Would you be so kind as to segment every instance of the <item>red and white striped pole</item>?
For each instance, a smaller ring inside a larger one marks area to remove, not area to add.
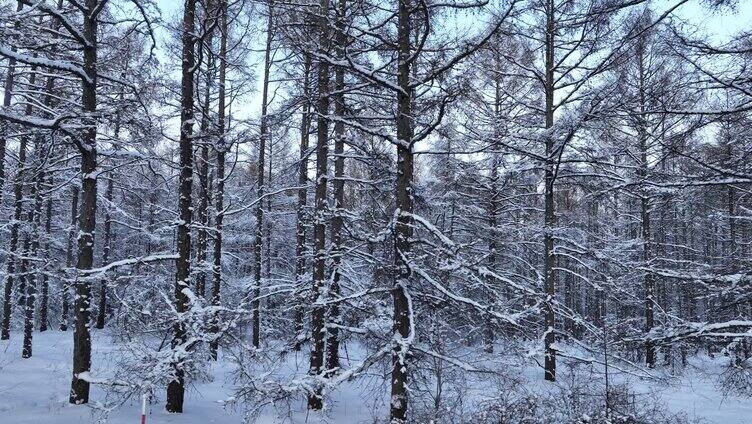
[[[147,394],[143,394],[142,397],[141,419],[141,424],[146,424],[146,412],[147,398]]]

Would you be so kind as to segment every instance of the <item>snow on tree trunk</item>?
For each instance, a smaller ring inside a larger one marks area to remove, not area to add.
[[[194,48],[195,12],[196,0],[186,0],[184,4],[182,43],[181,113],[180,122],[179,161],[180,170],[179,177],[177,243],[178,258],[176,262],[175,284],[174,289],[175,309],[179,315],[189,308],[189,299],[186,292],[190,290],[191,254],[192,188],[193,158],[194,90],[195,53]],[[173,326],[173,335],[171,346],[177,358],[171,363],[172,375],[167,387],[166,398],[166,411],[176,413],[183,413],[184,391],[184,377],[185,373],[182,357],[188,349],[185,324],[178,315]]]
[[[323,296],[322,292],[326,279],[326,255],[325,215],[327,208],[328,126],[327,116],[330,106],[330,84],[329,65],[326,60],[319,59],[317,65],[318,97],[316,111],[318,115],[317,124],[316,172],[313,226],[314,257],[313,264],[313,282],[311,298],[312,308],[311,335],[312,340],[311,347],[309,374],[315,377],[320,377],[324,371],[325,341],[326,332],[325,323],[325,308],[322,302]],[[319,16],[318,23],[319,37],[318,54],[328,54],[330,44],[329,15],[330,5],[329,0],[321,0],[319,7]],[[308,397],[308,408],[319,411],[323,406],[321,388],[317,385]]]
[[[409,262],[412,236],[413,190],[412,184],[414,169],[413,144],[412,89],[410,85],[411,25],[411,11],[412,5],[410,0],[398,0],[398,64],[397,82],[400,89],[396,96],[397,106],[397,172],[395,194],[396,204],[394,238],[394,248],[395,274],[392,288],[393,308],[393,336],[391,380],[390,417],[392,423],[399,424],[407,422],[408,400],[408,380],[410,351],[414,336],[413,329],[413,312],[409,293],[411,272]]]

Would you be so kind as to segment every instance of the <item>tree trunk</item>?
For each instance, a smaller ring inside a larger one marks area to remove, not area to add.
[[[222,230],[224,214],[225,159],[225,154],[227,150],[225,113],[226,109],[226,92],[225,88],[227,60],[227,0],[222,0],[220,4],[220,42],[219,63],[218,124],[219,132],[216,147],[216,173],[217,185],[215,195],[215,205],[216,209],[213,268],[212,266],[213,280],[211,302],[213,306],[220,306],[221,286],[222,234]],[[215,338],[210,343],[210,353],[213,360],[217,360],[219,329],[218,314],[213,314],[211,331]]]
[[[329,290],[329,295],[332,300],[339,298],[340,292],[339,283],[341,276],[340,266],[343,252],[342,239],[344,196],[344,160],[345,126],[342,120],[345,114],[344,75],[344,69],[339,66],[335,68],[334,107],[334,114],[339,118],[334,125],[334,134],[335,138],[334,147],[334,169],[332,217],[331,224],[331,249],[333,262],[332,267],[332,280]],[[327,370],[334,373],[340,367],[338,330],[337,326],[340,322],[339,303],[332,303],[329,309],[329,322],[334,325],[327,328]],[[337,33],[335,39],[338,57],[344,57],[346,0],[339,0],[337,11]]]
[[[271,238],[272,230],[272,223],[271,219],[265,219],[265,229],[264,243],[266,253],[262,257],[264,258],[265,266],[265,271],[264,275],[267,280],[271,278],[272,268],[272,242]],[[270,134],[267,139],[268,153],[267,178],[265,184],[270,187],[272,186],[273,172],[273,153],[274,141]],[[271,217],[273,205],[272,197],[268,196],[266,199],[266,213]],[[269,299],[270,302],[273,299]]]
[[[114,176],[110,175],[108,179],[106,193],[107,207],[105,211],[104,234],[104,240],[102,252],[102,265],[104,266],[108,264],[110,260],[111,244],[111,231],[112,223],[110,210],[110,206],[113,200],[113,186]],[[96,328],[103,329],[105,325],[107,308],[107,280],[105,277],[100,284],[99,301]],[[116,123],[115,137],[117,140],[119,125]]]
[[[178,205],[180,220],[177,229],[177,242],[178,258],[176,262],[176,275],[174,291],[176,311],[180,314],[188,310],[189,300],[185,291],[190,288],[190,269],[191,241],[190,230],[192,218],[191,201],[192,190],[193,156],[192,136],[194,116],[194,74],[195,58],[194,54],[195,0],[185,0],[184,7],[182,42],[181,125],[179,146],[180,154],[180,180]],[[173,375],[167,387],[166,411],[176,413],[182,413],[184,397],[184,371],[182,362],[178,359],[171,364]],[[186,326],[176,317],[173,339],[171,345],[173,349],[186,350]]]
[[[270,72],[273,23],[273,3],[270,1],[268,9],[267,34],[265,48],[263,85],[262,92],[262,104],[258,153],[257,190],[258,201],[256,207],[256,232],[254,240],[254,283],[252,297],[252,308],[253,346],[257,348],[260,346],[260,303],[259,299],[261,282],[264,219],[263,200],[265,190],[264,183],[266,141],[269,135],[268,130],[268,99],[269,77]]]
[[[32,345],[35,316],[36,298],[36,269],[29,269],[28,265],[29,259],[37,256],[39,249],[40,241],[40,235],[39,231],[41,214],[43,202],[41,195],[41,191],[45,175],[42,170],[44,158],[46,155],[42,148],[42,143],[39,135],[34,146],[39,171],[35,178],[35,183],[33,187],[34,208],[28,211],[28,222],[32,225],[32,229],[31,233],[27,233],[24,244],[24,249],[26,258],[22,259],[24,271],[27,281],[25,297],[25,304],[24,335],[22,355],[23,359],[32,357]]]
[[[219,306],[221,293],[222,232],[224,209],[225,161],[225,154],[227,149],[226,136],[225,109],[226,96],[225,83],[226,79],[227,31],[227,0],[221,0],[221,7],[220,28],[221,34],[219,60],[219,87],[218,110],[218,122],[219,134],[216,147],[216,172],[217,184],[215,202],[216,213],[215,222],[214,256],[213,271],[213,280],[211,302],[213,306]],[[217,360],[219,329],[218,315],[214,314],[211,331],[215,338],[210,343],[210,354],[213,359]]]
[[[75,284],[74,317],[75,315],[74,330],[73,378],[71,388],[70,403],[79,404],[89,403],[89,383],[83,379],[79,379],[78,375],[89,372],[91,363],[90,315],[91,285],[87,277],[76,279]],[[89,149],[82,151],[82,191],[81,208],[79,217],[78,258],[76,267],[79,272],[91,269],[93,264],[93,250],[96,208],[96,176],[97,159],[95,143],[95,129],[91,123],[91,128],[86,130],[86,138]],[[95,103],[89,103],[94,98],[89,98],[87,109],[93,112]]]
[[[12,94],[14,89],[16,60],[13,58],[9,58],[7,66],[7,71],[3,89],[3,108],[7,110],[11,104]],[[8,123],[4,122],[0,122],[3,125],[0,128],[0,204],[2,204],[2,198],[4,194],[5,174],[5,161],[7,142]],[[23,3],[19,1],[17,3],[17,11],[21,11],[23,7]],[[16,52],[16,48],[12,48],[12,52]]]
[[[304,279],[306,272],[306,215],[305,210],[307,202],[308,166],[309,133],[310,129],[310,80],[311,58],[309,53],[305,53],[304,66],[303,98],[303,109],[301,123],[300,156],[298,168],[298,200],[296,222],[296,273],[295,277],[296,285],[299,289],[304,286]],[[302,342],[305,338],[303,332],[304,310],[303,301],[295,308],[295,330],[296,340],[294,345],[296,350],[300,350]]]
[[[405,423],[408,409],[408,362],[410,355],[410,345],[414,336],[411,332],[413,317],[408,289],[410,280],[410,272],[408,260],[411,248],[413,200],[412,185],[414,166],[413,150],[412,91],[410,86],[411,24],[411,0],[399,0],[398,13],[398,84],[401,89],[397,94],[397,136],[398,140],[397,155],[396,199],[397,217],[394,233],[394,255],[395,267],[394,284],[392,288],[393,306],[393,334],[394,346],[392,352],[391,391],[390,414],[391,422],[395,424]]]
[[[496,273],[499,266],[498,262],[496,234],[496,230],[498,223],[499,201],[500,192],[499,191],[499,172],[498,174],[499,161],[497,153],[493,153],[491,175],[490,197],[488,207],[489,223],[489,245],[488,243],[489,253],[488,260],[490,269]],[[484,321],[484,345],[486,353],[493,353],[495,337],[492,319],[489,316]],[[495,299],[490,299],[489,305]]]
[[[545,126],[547,133],[545,151],[546,162],[545,167],[544,195],[545,199],[544,224],[544,270],[546,301],[544,305],[544,318],[545,322],[544,345],[545,352],[544,369],[545,381],[556,381],[556,352],[554,348],[555,338],[555,316],[554,305],[556,293],[556,281],[554,247],[553,233],[556,222],[555,209],[555,163],[554,141],[552,131],[554,120],[554,37],[555,33],[554,22],[554,10],[555,6],[553,0],[548,0],[546,8],[547,25],[546,30],[546,48],[545,59],[546,63],[545,88],[546,93],[545,118]]]
[[[21,261],[20,271],[28,280],[24,292],[21,297],[24,310],[24,332],[22,352],[22,358],[30,358],[32,355],[32,341],[34,324],[35,292],[35,284],[32,276],[33,272],[29,270],[29,260],[28,258],[31,254],[30,244],[31,234],[25,233],[22,253],[24,257]],[[30,223],[34,221],[33,211],[29,211],[28,222]]]
[[[49,173],[47,184],[46,212],[45,231],[46,242],[45,243],[45,250],[46,260],[45,270],[48,270],[52,261],[51,254],[52,217],[53,211],[52,196],[49,192],[54,186],[54,181],[52,173]],[[42,273],[42,280],[40,314],[40,326],[39,331],[44,333],[48,328],[49,279],[48,272]],[[45,89],[46,95],[44,101],[44,105],[51,110],[56,101],[54,94],[55,84],[55,75],[52,71],[46,80]],[[53,34],[58,31],[61,25],[60,20],[54,19],[52,24]],[[63,5],[63,0],[58,0],[58,9],[62,9]],[[52,114],[47,114],[48,118],[52,118]],[[67,307],[67,298],[66,300],[66,309]]]
[[[499,202],[500,197],[499,176],[499,154],[495,150],[492,154],[490,186],[490,194],[488,206],[489,226],[489,241],[488,245],[489,253],[488,262],[491,270],[497,272],[498,265],[497,244],[497,238],[496,229],[498,224]],[[493,147],[496,150],[502,134],[499,127],[502,125],[501,108],[501,77],[494,77],[494,115],[495,119],[494,128],[495,143]],[[495,338],[492,318],[487,317],[484,321],[484,344],[486,353],[493,353]],[[498,73],[499,71],[500,58],[498,54],[494,54],[494,64]],[[496,299],[489,299],[489,306]]]
[[[313,305],[311,326],[312,340],[309,374],[313,376],[318,376],[323,372],[325,348],[325,308],[319,304],[322,288],[325,281],[326,242],[325,237],[325,223],[324,214],[326,210],[328,146],[328,121],[326,117],[329,111],[329,91],[330,87],[329,64],[324,60],[320,59],[317,65],[318,90],[317,111],[318,115],[317,126],[316,169],[314,227],[314,261],[313,280],[311,304]],[[319,53],[324,54],[328,53],[330,41],[329,36],[329,0],[321,0],[319,11]],[[319,411],[323,406],[320,387],[316,387],[313,393],[308,394],[308,408]]]
[[[86,127],[83,131],[80,149],[81,157],[82,198],[79,220],[78,253],[77,268],[79,272],[91,269],[93,265],[94,237],[96,218],[97,184],[96,175],[97,168],[96,121],[92,118],[85,118],[84,122]],[[89,374],[91,363],[90,312],[91,284],[89,278],[77,278],[75,285],[75,320],[73,366],[73,376],[69,401],[75,404],[88,404],[90,384],[85,379],[77,378],[83,373]],[[94,115],[96,111],[97,97],[97,42],[98,16],[94,12],[85,15],[83,33],[88,42],[84,49],[84,69],[89,79],[82,82],[82,102],[84,114]],[[88,10],[94,11],[99,4],[98,0],[86,0],[86,6]]]
[[[640,165],[638,171],[638,175],[642,183],[647,176],[648,167],[647,158],[647,131],[645,119],[646,102],[645,97],[644,47],[644,38],[641,37],[638,41],[637,47],[638,83],[640,107],[640,115],[638,119],[638,131],[640,155]],[[650,200],[643,184],[641,192],[641,229],[643,266],[649,267],[652,260],[652,253],[650,219]],[[654,274],[647,270],[644,275],[645,306],[644,311],[646,336],[654,327]],[[655,347],[649,339],[645,343],[646,354],[645,358],[647,366],[651,368],[655,366]]]
[[[2,328],[1,332],[0,339],[4,340],[8,340],[10,336],[10,323],[12,311],[12,293],[14,278],[16,270],[16,260],[19,238],[19,226],[23,211],[23,200],[24,180],[26,177],[26,162],[28,137],[24,135],[20,138],[18,158],[18,165],[15,177],[14,186],[14,209],[13,220],[10,233],[8,255],[6,259],[7,263],[7,268],[6,279],[4,289],[4,302]],[[34,86],[36,75],[36,67],[32,66],[28,82],[30,86]],[[23,283],[24,275],[19,275],[19,292],[23,293],[25,289]],[[30,103],[26,107],[25,114],[30,115],[32,111],[32,107]]]
[[[76,235],[79,197],[79,187],[75,185],[72,188],[71,215],[71,220],[67,242],[66,251],[66,271],[70,270],[73,264],[73,246]],[[61,294],[62,300],[60,330],[67,331],[69,317],[70,289],[70,282],[71,274],[67,271],[63,280]]]
[[[729,258],[730,264],[729,268],[732,273],[736,273],[738,266],[737,244],[736,240],[737,236],[736,213],[736,190],[734,184],[729,184],[727,188],[727,209],[729,233],[728,248],[728,252],[726,256]],[[728,137],[726,149],[727,162],[727,166],[731,167],[733,163],[733,142],[729,129],[727,137]]]
[[[41,302],[40,307],[40,332],[45,332],[48,328],[49,279],[48,274],[46,271],[42,276]],[[45,210],[46,210],[45,230],[44,228],[46,239],[45,250],[47,265],[52,260],[51,253],[50,239],[52,235],[52,221],[53,209],[52,196],[49,192],[47,195]],[[48,192],[54,185],[53,176],[50,174],[48,178],[48,182],[47,186]]]
[[[197,267],[195,288],[196,294],[200,297],[205,297],[207,270],[208,227],[209,223],[208,207],[210,194],[209,171],[210,116],[209,118],[211,91],[214,75],[214,57],[211,48],[207,48],[204,54],[207,55],[207,66],[204,87],[204,95],[200,130],[201,142],[199,149],[200,154],[197,162],[199,183],[199,204],[197,215],[199,226],[197,232],[196,261]],[[207,1],[204,22],[205,31],[209,31],[206,36],[205,45],[212,46],[214,32],[205,27],[213,25],[209,17],[214,12],[211,0]]]

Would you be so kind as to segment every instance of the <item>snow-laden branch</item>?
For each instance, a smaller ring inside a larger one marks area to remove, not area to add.
[[[66,61],[48,59],[36,57],[16,52],[10,48],[0,45],[0,55],[9,59],[13,59],[19,62],[34,66],[38,66],[55,70],[73,73],[88,84],[93,84],[92,80],[83,68]]]
[[[93,278],[101,275],[109,271],[120,267],[138,264],[145,264],[169,260],[176,260],[179,256],[174,253],[168,253],[164,254],[158,254],[141,257],[124,259],[112,262],[97,268],[94,268],[86,270],[77,270],[80,276],[79,279],[84,278]]]
[[[645,338],[653,342],[666,343],[674,342],[685,339],[710,338],[752,338],[752,321],[748,320],[732,320],[728,321],[715,323],[703,323],[691,322],[672,328],[655,327]]]

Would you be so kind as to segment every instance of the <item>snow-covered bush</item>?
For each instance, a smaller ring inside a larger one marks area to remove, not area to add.
[[[718,379],[717,386],[724,394],[732,394],[748,396],[752,396],[752,357],[745,360],[733,360],[720,375]]]
[[[539,388],[528,390],[523,387],[500,387],[496,396],[481,403],[477,410],[467,422],[487,424],[684,424],[701,423],[682,414],[669,413],[654,397],[637,395],[626,385],[611,386],[608,391],[608,398],[599,381],[590,379],[574,377],[565,381],[558,381],[555,386]]]

